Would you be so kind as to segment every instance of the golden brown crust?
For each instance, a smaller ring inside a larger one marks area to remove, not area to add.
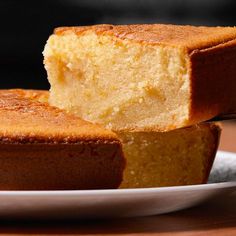
[[[122,159],[122,152],[119,144],[92,144],[88,145],[84,144],[43,144],[8,144],[0,144],[0,152],[1,156],[0,163],[0,190],[56,190],[91,189],[107,189],[116,188],[121,184],[124,166],[124,162]]]
[[[120,142],[115,134],[98,126],[82,120],[75,116],[70,115],[63,111],[57,108],[49,106],[46,101],[49,93],[45,91],[21,90],[0,90],[0,179],[0,190],[47,190],[70,189],[99,189],[116,188],[121,184],[125,163]],[[39,102],[42,98],[45,103]]]
[[[116,136],[113,132],[106,130],[100,126],[89,123],[73,115],[67,113],[55,107],[50,106],[46,103],[35,101],[38,99],[44,99],[48,96],[48,92],[40,91],[37,95],[37,91],[13,90],[0,90],[0,138],[5,142],[20,142],[24,143],[28,142],[67,143],[73,143],[93,141],[98,143],[107,142],[119,142]]]
[[[190,115],[190,125],[206,120],[210,119],[222,113],[236,111],[236,98],[235,94],[236,82],[236,72],[235,68],[236,64],[236,39],[230,41],[208,49],[200,50],[195,50],[190,54],[191,82],[191,92]]]
[[[98,34],[110,35],[114,36],[118,39],[130,40],[141,43],[141,42],[151,44],[158,44],[170,46],[175,46],[184,47],[187,51],[191,52],[192,50],[199,49],[209,48],[226,42],[232,40],[236,38],[236,27],[217,27],[191,26],[187,25],[183,26],[179,25],[149,24],[141,24],[139,25],[98,25],[90,26],[68,27],[62,27],[54,29],[54,34],[59,35],[67,34],[72,32],[78,35],[83,33],[87,31],[92,31]]]
[[[22,97],[37,101],[42,102],[48,103],[49,93],[47,90],[39,90],[23,89],[11,89],[9,90],[5,90],[6,92],[9,91],[16,93],[22,96]],[[3,89],[2,91],[4,91]]]

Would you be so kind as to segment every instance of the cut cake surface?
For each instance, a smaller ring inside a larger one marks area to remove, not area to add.
[[[99,25],[83,27],[65,27],[57,28],[47,42],[44,52],[44,61],[51,87],[50,100],[51,104],[67,110],[76,114],[86,120],[102,124],[114,130],[151,130],[166,131],[191,125],[211,118],[222,113],[236,110],[236,28],[232,27],[206,27],[163,25],[153,24],[155,25]]]
[[[203,184],[207,182],[208,178],[215,156],[218,146],[220,135],[220,129],[219,125],[206,123],[167,132],[125,132],[119,132],[118,136],[122,139],[124,155],[127,160],[127,164],[124,173],[124,177],[120,188],[135,188],[154,187],[175,186],[199,184]]]

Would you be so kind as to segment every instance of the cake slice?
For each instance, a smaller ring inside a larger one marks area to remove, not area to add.
[[[0,190],[48,190],[71,189],[105,189],[116,188],[121,184],[124,166],[124,159],[121,148],[121,144],[116,135],[112,132],[101,127],[82,120],[55,107],[49,106],[46,102],[49,93],[43,91],[11,90],[0,90]]]
[[[44,52],[44,61],[51,87],[50,100],[51,104],[72,112],[87,120],[102,124],[114,130],[149,130],[166,131],[191,125],[211,118],[221,113],[236,110],[236,27],[204,27],[165,25],[153,25],[99,25],[83,27],[67,27],[57,28],[47,41]]]
[[[220,132],[219,125],[206,123],[167,132],[140,132],[136,131],[132,132],[126,132],[126,131],[118,133],[123,143],[123,149],[127,163],[124,173],[124,179],[121,185],[121,188],[131,188],[154,187],[200,184],[206,183],[213,163],[219,142]]]
[[[156,130],[148,131],[120,131],[116,133],[122,142],[123,149],[127,163],[124,173],[121,188],[129,188],[152,187],[180,185],[197,184],[206,183],[215,155],[218,146],[220,134],[220,128],[218,124],[211,123],[203,123],[189,127],[167,132],[157,132]],[[19,96],[27,99],[28,100],[44,102],[44,106],[47,106],[49,94],[47,91],[25,90],[11,90],[10,92],[16,93]],[[77,129],[77,124],[73,127]]]

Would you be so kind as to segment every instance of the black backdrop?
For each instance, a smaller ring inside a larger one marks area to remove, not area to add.
[[[82,25],[87,25],[103,23],[121,24],[136,23],[171,23],[201,25],[236,25],[236,0],[166,0],[162,1],[154,0],[146,0],[142,1],[134,0],[64,0],[47,1],[42,0],[34,1],[0,0],[0,24],[1,28],[0,45],[0,62],[1,84],[0,88],[13,88],[17,87],[28,88],[48,89],[49,87],[42,61],[43,61],[42,53],[45,42],[55,27],[59,26]]]

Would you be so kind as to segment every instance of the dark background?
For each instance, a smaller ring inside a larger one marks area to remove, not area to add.
[[[42,51],[48,37],[56,26],[87,25],[103,23],[119,24],[142,23],[171,23],[182,24],[205,25],[227,25],[234,26],[236,23],[236,0],[166,0],[162,1],[154,0],[146,0],[142,1],[134,0],[68,0],[34,1],[0,0],[0,22],[1,26],[0,47],[0,54],[1,88],[13,88],[18,87],[27,88],[48,89],[49,85],[46,78],[47,78],[43,65]]]

